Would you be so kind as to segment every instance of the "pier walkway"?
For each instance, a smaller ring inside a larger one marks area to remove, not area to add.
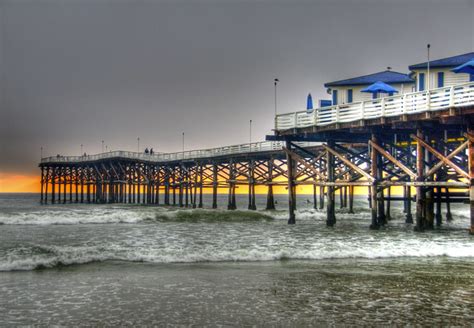
[[[262,185],[267,187],[267,209],[274,209],[273,186],[287,186],[289,199],[289,224],[295,223],[296,187],[302,185],[312,185],[314,208],[326,208],[328,226],[336,225],[335,196],[339,194],[339,204],[352,214],[354,189],[366,190],[371,210],[371,229],[377,229],[390,221],[390,203],[396,201],[403,202],[407,224],[415,223],[415,229],[421,231],[442,225],[443,219],[452,220],[450,204],[460,202],[470,204],[471,218],[470,232],[474,233],[474,82],[426,91],[409,93],[367,101],[291,113],[280,114],[275,117],[275,134],[267,136],[267,141],[219,148],[152,155],[134,152],[118,151],[86,156],[49,157],[41,159],[41,203],[52,202],[137,203],[203,207],[202,196],[204,187],[212,189],[213,199],[211,206],[216,209],[218,188],[225,188],[228,194],[228,209],[236,209],[235,194],[237,186],[247,186],[249,198],[248,209],[255,209],[255,186]],[[445,215],[441,212],[445,203]],[[394,195],[401,190],[403,195]]]

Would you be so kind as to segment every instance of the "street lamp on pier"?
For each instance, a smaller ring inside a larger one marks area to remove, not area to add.
[[[274,80],[274,113],[276,118],[277,112],[277,85],[279,81],[278,77],[277,79],[276,77]]]
[[[250,120],[249,123],[249,142],[252,143],[252,120]]]

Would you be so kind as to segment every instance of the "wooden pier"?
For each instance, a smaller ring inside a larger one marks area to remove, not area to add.
[[[259,185],[267,186],[267,209],[274,209],[273,186],[287,185],[289,200],[289,224],[295,223],[296,187],[302,185],[312,185],[314,207],[326,207],[328,227],[336,224],[336,194],[340,196],[339,203],[353,213],[354,188],[366,190],[371,210],[371,229],[378,229],[391,219],[390,206],[393,201],[403,202],[407,223],[414,223],[417,232],[442,225],[441,203],[446,203],[445,220],[451,220],[450,203],[465,202],[470,204],[470,232],[474,234],[474,82],[461,85],[343,105],[278,115],[275,119],[275,135],[267,136],[268,141],[264,142],[203,150],[155,155],[118,151],[89,156],[43,158],[41,162],[41,203],[64,203],[136,203],[190,207],[203,207],[203,189],[212,189],[212,208],[217,208],[217,194],[226,188],[229,210],[236,209],[236,186],[248,187],[248,209],[255,210],[255,187]],[[399,196],[394,196],[394,187],[404,192]]]

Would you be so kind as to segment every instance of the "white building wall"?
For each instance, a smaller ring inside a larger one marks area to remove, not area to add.
[[[470,76],[469,74],[459,73],[455,73],[451,71],[452,68],[435,68],[430,70],[430,81],[429,88],[432,89],[438,88],[438,72],[444,72],[444,85],[445,87],[469,82]],[[414,70],[415,74],[416,84],[416,90],[419,91],[419,79],[420,73],[425,73],[425,91],[428,87],[427,69],[423,70]]]
[[[338,104],[344,104],[348,103],[347,90],[352,89],[353,91],[353,102],[358,102],[372,99],[372,94],[370,93],[361,92],[361,90],[369,86],[369,84],[365,85],[348,86],[338,87],[334,87],[330,90],[338,90]],[[389,84],[393,87],[399,92],[395,94],[401,94],[411,92],[414,85],[413,83],[409,84]]]

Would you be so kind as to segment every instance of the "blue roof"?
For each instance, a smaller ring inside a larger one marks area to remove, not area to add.
[[[325,87],[343,86],[358,85],[369,85],[374,83],[378,81],[381,81],[388,84],[392,83],[412,83],[415,81],[406,74],[387,70],[387,71],[380,72],[368,75],[338,81],[330,82],[324,84]]]
[[[432,68],[455,67],[463,64],[469,61],[470,60],[474,59],[474,52],[469,52],[471,53],[468,53],[451,57],[430,61],[430,67]],[[426,69],[427,67],[427,62],[422,62],[424,63],[421,63],[409,66],[409,70],[420,69]]]

